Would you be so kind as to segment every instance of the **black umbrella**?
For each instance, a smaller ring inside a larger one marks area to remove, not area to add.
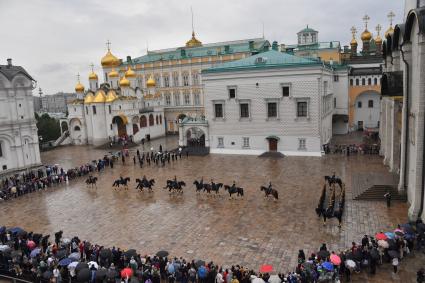
[[[104,259],[110,258],[112,255],[112,253],[110,249],[102,249],[99,253],[100,257]]]
[[[377,249],[372,249],[370,253],[371,258],[374,258],[372,259],[378,260],[380,257],[379,253]]]
[[[79,271],[80,271],[84,269],[89,269],[89,267],[87,263],[81,262],[79,263],[78,263],[75,269],[75,270],[78,275]]]
[[[360,250],[358,250],[353,253],[353,258],[358,261],[361,261],[363,257],[362,258],[362,254]]]
[[[111,269],[112,270],[108,270],[107,275],[108,278],[111,279],[116,278],[118,274],[116,271]]]
[[[413,225],[411,225],[408,223],[404,224],[401,225],[401,226],[404,231],[409,234],[415,234],[415,232],[412,226]]]
[[[90,280],[91,276],[91,271],[87,268],[80,270],[77,275],[77,281],[80,282],[86,282]]]
[[[326,250],[322,250],[320,251],[319,251],[317,255],[322,259],[326,259],[329,255],[330,257],[330,253]]]
[[[127,250],[124,254],[125,256],[129,258],[134,257],[138,256],[137,255],[137,253],[135,249],[129,249],[131,250]]]
[[[56,254],[56,258],[60,259],[59,260],[64,258],[67,257],[67,251],[64,249],[60,249],[62,250],[58,250]]]
[[[205,265],[205,261],[201,260],[197,260],[195,263],[196,267],[204,266]]]
[[[398,258],[399,256],[399,252],[398,252],[394,250],[390,250],[389,252],[388,250],[388,255],[392,258],[396,258],[396,257]]]
[[[108,272],[106,269],[99,269],[101,270],[97,270],[96,273],[96,279],[98,279],[103,280],[106,276]]]
[[[387,241],[389,245],[389,248],[387,249],[392,250],[398,250],[397,245],[395,241],[396,240],[390,239],[387,240]]]
[[[51,271],[45,271],[42,276],[43,276],[44,279],[49,280],[50,280],[50,279],[52,276],[53,275]]]
[[[160,250],[162,251],[159,251],[155,254],[159,257],[165,257],[169,255],[169,252],[164,250]]]
[[[416,226],[418,232],[424,232],[425,230],[425,223],[418,223]]]

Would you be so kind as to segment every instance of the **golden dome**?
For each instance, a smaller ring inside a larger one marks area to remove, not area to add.
[[[105,56],[101,59],[101,63],[102,67],[115,67],[120,65],[120,60],[111,53],[109,49]]]
[[[114,101],[118,98],[115,92],[116,91],[111,90],[109,91],[108,92],[108,93],[106,97],[106,101],[104,102],[109,103],[110,103]]]
[[[391,26],[390,26],[385,33],[385,38],[389,37],[388,36],[393,34],[394,32],[394,28]]]
[[[202,46],[202,42],[198,40],[195,36],[194,30],[192,33],[192,38],[188,41],[186,43],[186,47],[192,48],[190,47],[197,47]]]
[[[136,76],[136,72],[132,70],[130,66],[129,66],[127,71],[125,73],[125,77],[130,78],[135,78]]]
[[[84,88],[85,89],[83,85],[79,82],[78,82],[75,87],[75,91],[78,92],[84,92]]]
[[[374,39],[375,41],[375,43],[379,45],[380,44],[382,44],[382,39],[379,35]]]
[[[96,73],[95,74],[93,70],[89,75],[89,80],[98,80],[98,77]]]
[[[96,93],[96,94],[92,102],[93,103],[105,103],[106,99],[106,96],[103,90],[98,90]]]
[[[108,73],[108,77],[111,78],[119,77],[119,73],[113,68],[111,71],[111,72]]]
[[[119,81],[119,85],[122,87],[128,87],[130,86],[130,82],[125,76]]]
[[[93,102],[94,98],[93,94],[91,92],[87,93],[87,94],[84,99],[84,104],[89,104]]]
[[[363,41],[370,41],[372,37],[372,35],[366,28],[365,30],[361,35],[362,42]]]
[[[357,45],[358,44],[356,39],[354,38],[353,38],[350,43],[352,45]]]
[[[156,83],[154,79],[153,79],[151,75],[150,77],[146,83],[147,85],[147,87],[155,87]]]

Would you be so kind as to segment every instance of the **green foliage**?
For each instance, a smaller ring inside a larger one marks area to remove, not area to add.
[[[42,142],[53,141],[59,138],[60,136],[60,126],[59,121],[51,117],[46,113],[45,113],[40,116],[36,113],[35,117],[37,121],[38,135],[42,137],[43,138]]]

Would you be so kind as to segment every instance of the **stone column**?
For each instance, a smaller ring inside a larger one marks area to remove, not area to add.
[[[179,146],[185,146],[184,139],[184,129],[183,125],[179,123],[178,125],[177,123],[179,134]]]

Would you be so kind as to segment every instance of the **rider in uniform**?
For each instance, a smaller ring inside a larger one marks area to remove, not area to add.
[[[233,181],[232,187],[231,185],[232,190],[236,190],[236,184],[234,180]]]
[[[174,177],[173,183],[174,181],[174,185],[176,188],[178,184],[176,174]]]
[[[142,182],[143,185],[147,185],[148,181],[145,175],[143,175]]]

